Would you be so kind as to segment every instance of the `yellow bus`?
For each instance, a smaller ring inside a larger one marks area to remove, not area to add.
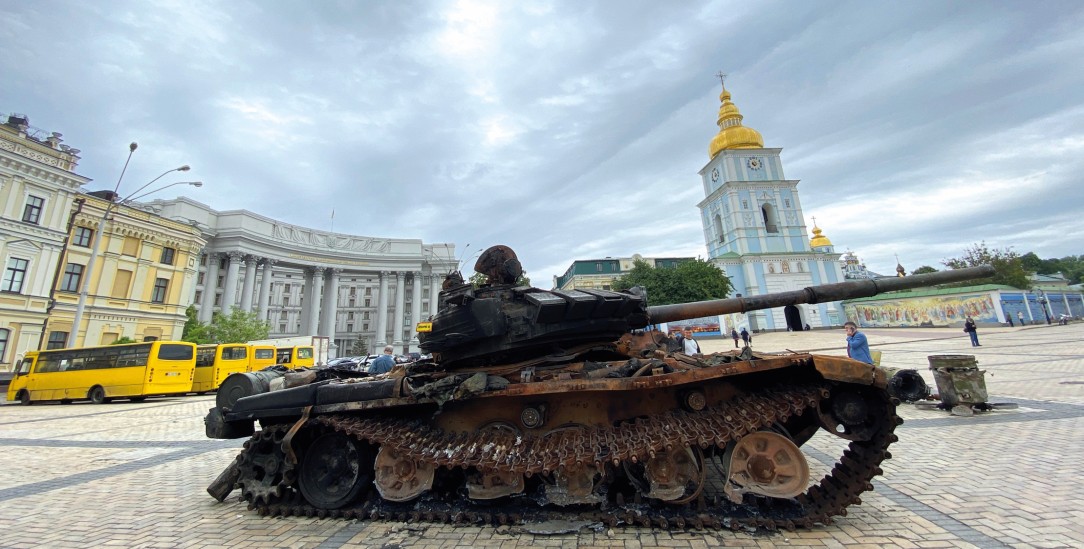
[[[196,344],[168,340],[141,343],[38,351],[27,351],[18,366],[8,388],[7,397],[9,401],[19,400],[24,404],[40,401],[60,401],[65,404],[78,399],[88,399],[97,404],[110,402],[114,398],[124,398],[140,402],[148,396],[159,395],[183,394],[191,391],[195,368]]]
[[[314,366],[315,362],[314,358],[315,354],[313,346],[293,346],[291,347],[281,347],[277,349],[276,364],[283,365],[291,369]]]
[[[203,393],[217,389],[226,378],[233,373],[242,373],[251,371],[253,352],[252,346],[242,343],[218,344],[198,345],[196,353],[196,365],[195,374],[192,386],[192,392]]]
[[[268,345],[249,345],[252,349],[252,357],[250,361],[249,371],[257,371],[276,364],[276,354],[277,350],[274,346]]]

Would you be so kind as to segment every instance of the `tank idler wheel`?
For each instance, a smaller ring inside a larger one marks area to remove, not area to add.
[[[335,432],[322,435],[315,439],[306,451],[304,457],[299,466],[298,480],[300,491],[307,501],[317,508],[329,510],[340,508],[356,500],[358,496],[372,481],[372,454],[362,443],[343,434]]]
[[[398,502],[409,501],[418,497],[432,487],[435,475],[435,465],[412,459],[386,447],[381,447],[376,456],[374,468],[375,472],[375,484],[382,498],[389,501]]]
[[[743,437],[732,446],[724,457],[724,464],[729,457],[728,480],[724,489],[729,498],[736,503],[741,503],[743,493],[752,493],[775,498],[791,498],[803,493],[809,485],[809,469],[807,461],[799,448],[788,437],[769,431],[759,431]]]
[[[99,386],[94,386],[89,390],[88,394],[88,398],[92,403],[97,404],[103,404],[111,402],[112,399],[106,397],[105,392],[103,387]]]
[[[468,476],[467,484],[468,498],[476,500],[490,500],[522,493],[525,485],[523,475],[516,472],[483,470]]]
[[[854,441],[868,441],[877,433],[880,424],[879,419],[889,414],[885,407],[888,403],[886,396],[882,391],[881,395],[871,390],[846,387],[837,387],[831,391],[829,398],[821,400],[817,410],[821,425],[830,432],[844,439]]]
[[[287,460],[281,446],[286,431],[279,429],[265,429],[255,434],[251,440],[246,443],[246,449],[242,454],[238,484],[240,485],[243,499],[258,504],[262,503],[268,505],[276,502],[286,493],[295,478],[293,467]]]
[[[665,501],[674,504],[683,504],[693,500],[703,491],[706,475],[703,456],[699,448],[687,447],[671,451],[660,451],[645,463],[644,474],[650,487],[650,491],[645,496]]]

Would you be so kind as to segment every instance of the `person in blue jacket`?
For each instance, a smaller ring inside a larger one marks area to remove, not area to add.
[[[370,375],[377,375],[385,373],[391,370],[394,366],[395,362],[392,356],[394,352],[394,347],[390,345],[384,347],[383,354],[372,362],[368,371]]]
[[[853,322],[848,321],[843,325],[847,334],[847,346],[848,356],[853,359],[873,365],[873,361],[866,336],[857,330],[857,325]]]

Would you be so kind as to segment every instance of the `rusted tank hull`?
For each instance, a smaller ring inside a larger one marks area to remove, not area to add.
[[[803,354],[754,356],[747,351],[695,358],[675,353],[633,362],[637,372],[620,377],[590,377],[629,366],[629,361],[577,361],[546,369],[509,368],[504,378],[523,376],[524,382],[444,401],[415,395],[404,381],[387,398],[311,405],[297,417],[269,416],[260,420],[267,426],[253,436],[222,482],[236,482],[249,504],[263,514],[502,522],[530,516],[588,516],[607,522],[673,525],[794,527],[827,522],[869,489],[899,421],[885,389],[885,374],[876,367],[847,359]],[[827,479],[812,484],[799,447],[821,428],[847,441],[849,450]],[[254,408],[243,415],[259,417],[263,414]]]

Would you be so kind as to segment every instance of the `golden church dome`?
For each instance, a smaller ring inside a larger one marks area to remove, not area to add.
[[[822,234],[822,230],[815,225],[812,231],[814,236],[810,241],[811,248],[815,248],[827,246],[832,246],[831,241],[827,237]]]
[[[731,100],[730,92],[724,88],[720,96],[721,105],[717,121],[720,131],[712,140],[709,149],[709,154],[712,159],[722,150],[738,149],[763,148],[763,139],[760,133],[754,129],[742,126],[741,122],[743,118],[738,108]]]

